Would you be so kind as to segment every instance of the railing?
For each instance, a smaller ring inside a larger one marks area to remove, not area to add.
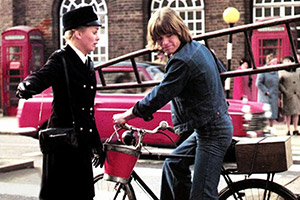
[[[214,38],[232,34],[243,33],[245,37],[247,46],[248,53],[250,57],[252,68],[243,70],[228,71],[220,74],[223,77],[231,77],[261,73],[281,70],[286,69],[292,69],[300,67],[299,62],[297,58],[296,48],[293,42],[291,31],[290,24],[296,22],[300,20],[300,15],[295,17],[289,17],[267,20],[269,21],[258,22],[250,24],[233,27],[207,33],[195,37],[192,39],[199,41],[204,41],[205,45],[209,48],[209,44],[208,40]],[[296,63],[290,64],[281,64],[263,67],[261,68],[256,68],[253,56],[250,40],[248,32],[258,29],[273,26],[280,25],[285,24],[293,54],[294,59]],[[152,51],[148,49],[140,49],[142,50],[135,51],[110,60],[102,63],[96,66],[94,70],[98,70],[99,75],[102,85],[98,85],[97,90],[116,89],[125,88],[146,87],[150,87],[159,84],[159,81],[148,81],[142,82],[137,69],[135,58],[144,55],[150,54]],[[102,69],[111,65],[121,62],[126,60],[130,60],[132,64],[134,72],[136,77],[137,83],[133,84],[113,84],[107,85],[105,81],[103,76]]]

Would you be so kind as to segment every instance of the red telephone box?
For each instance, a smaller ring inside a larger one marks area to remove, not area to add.
[[[279,63],[282,59],[282,58],[288,55],[293,56],[292,50],[285,24],[269,27],[253,30],[251,41],[252,50],[255,63],[256,67],[260,67],[266,64],[266,55],[273,53],[278,59]],[[291,32],[294,44],[297,49],[297,32],[295,24],[290,24]],[[253,100],[257,100],[257,88],[255,85],[257,75],[252,75],[253,82],[252,87]],[[265,19],[259,21],[269,20],[274,18],[267,18]]]
[[[31,73],[35,71],[41,67],[44,61],[43,50],[43,41],[42,32],[36,28],[25,26],[18,26],[7,29],[2,34],[1,62],[2,64],[2,86],[1,102],[4,114],[11,116],[16,115],[17,107],[18,103],[18,99],[15,94],[18,83]]]
[[[263,66],[265,63],[265,59],[268,54],[272,53],[277,56],[277,57],[280,62],[282,58],[288,55],[293,55],[292,53],[292,49],[290,44],[288,34],[286,30],[286,26],[283,24],[275,26],[262,28],[254,30],[252,36],[252,49],[255,62],[255,65],[258,67]],[[294,24],[290,24],[293,41],[295,45],[296,48],[297,46],[297,36],[296,25]],[[262,21],[268,20],[271,18],[267,18]]]

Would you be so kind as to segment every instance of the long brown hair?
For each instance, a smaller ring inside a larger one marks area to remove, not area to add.
[[[192,41],[192,37],[190,32],[188,28],[179,15],[172,9],[168,7],[164,7],[156,11],[150,19],[148,23],[148,28],[147,39],[148,43],[147,47],[152,50],[155,49],[160,49],[159,44],[158,46],[157,42],[161,36],[162,35],[170,34],[173,35],[177,35],[179,39],[182,43],[187,43]]]

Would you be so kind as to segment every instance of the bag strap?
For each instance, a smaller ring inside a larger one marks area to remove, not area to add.
[[[72,116],[72,120],[73,126],[75,129],[75,121],[74,114],[72,106],[71,94],[70,89],[69,83],[69,79],[67,67],[65,59],[63,55],[61,55],[62,60],[65,74],[66,83],[68,96],[70,107],[71,114]]]

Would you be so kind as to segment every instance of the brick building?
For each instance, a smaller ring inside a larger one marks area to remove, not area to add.
[[[104,48],[107,52],[107,57],[99,60],[106,60],[139,49],[145,48],[146,42],[146,29],[148,20],[151,13],[151,0],[93,0],[86,0],[87,5],[92,3],[101,7],[103,3],[107,5],[100,11],[105,13],[105,19],[101,18],[101,22],[105,22],[107,34],[105,37],[100,39],[102,41],[107,39],[107,47]],[[60,38],[61,34],[60,15],[64,12],[82,4],[76,4],[69,6],[71,1],[63,0],[26,0],[22,1],[14,0],[2,0],[0,6],[0,13],[2,20],[0,27],[0,33],[12,26],[23,25],[30,26],[39,28],[44,34],[45,48],[45,60],[50,54],[50,53],[61,46]],[[201,0],[199,4],[203,8],[204,18],[203,22],[204,26],[200,32],[208,32],[220,29],[226,28],[227,24],[222,20],[222,14],[225,8],[229,6],[236,7],[239,11],[241,16],[238,25],[251,22],[251,1],[247,0],[243,1],[235,0],[215,0],[205,1]],[[227,37],[225,37],[209,43],[222,59],[225,59]],[[233,54],[242,58],[244,50],[239,47],[243,46],[243,37],[233,36],[234,45],[233,50],[237,52]]]
[[[188,25],[194,35],[221,29],[229,27],[223,20],[222,16],[224,9],[230,6],[237,8],[240,13],[240,18],[236,25],[241,25],[251,23],[258,19],[270,16],[280,16],[300,14],[300,1],[294,0],[287,2],[284,0],[222,0],[87,0],[83,1],[59,0],[0,0],[0,14],[1,18],[0,33],[12,26],[24,25],[38,28],[43,32],[45,48],[44,49],[44,57],[46,60],[53,51],[63,46],[62,33],[61,17],[64,12],[77,7],[87,5],[94,5],[96,13],[98,14],[100,20],[106,27],[101,30],[99,47],[91,55],[95,61],[104,61],[121,55],[133,51],[145,48],[146,42],[146,29],[148,20],[152,12],[161,7],[166,6],[172,7],[178,11]],[[245,56],[245,43],[243,34],[235,34],[233,37],[233,48],[232,69],[236,68],[239,59]],[[209,44],[214,50],[224,63],[226,63],[226,52],[228,37],[223,36],[209,41]],[[1,63],[1,69],[4,67]]]

